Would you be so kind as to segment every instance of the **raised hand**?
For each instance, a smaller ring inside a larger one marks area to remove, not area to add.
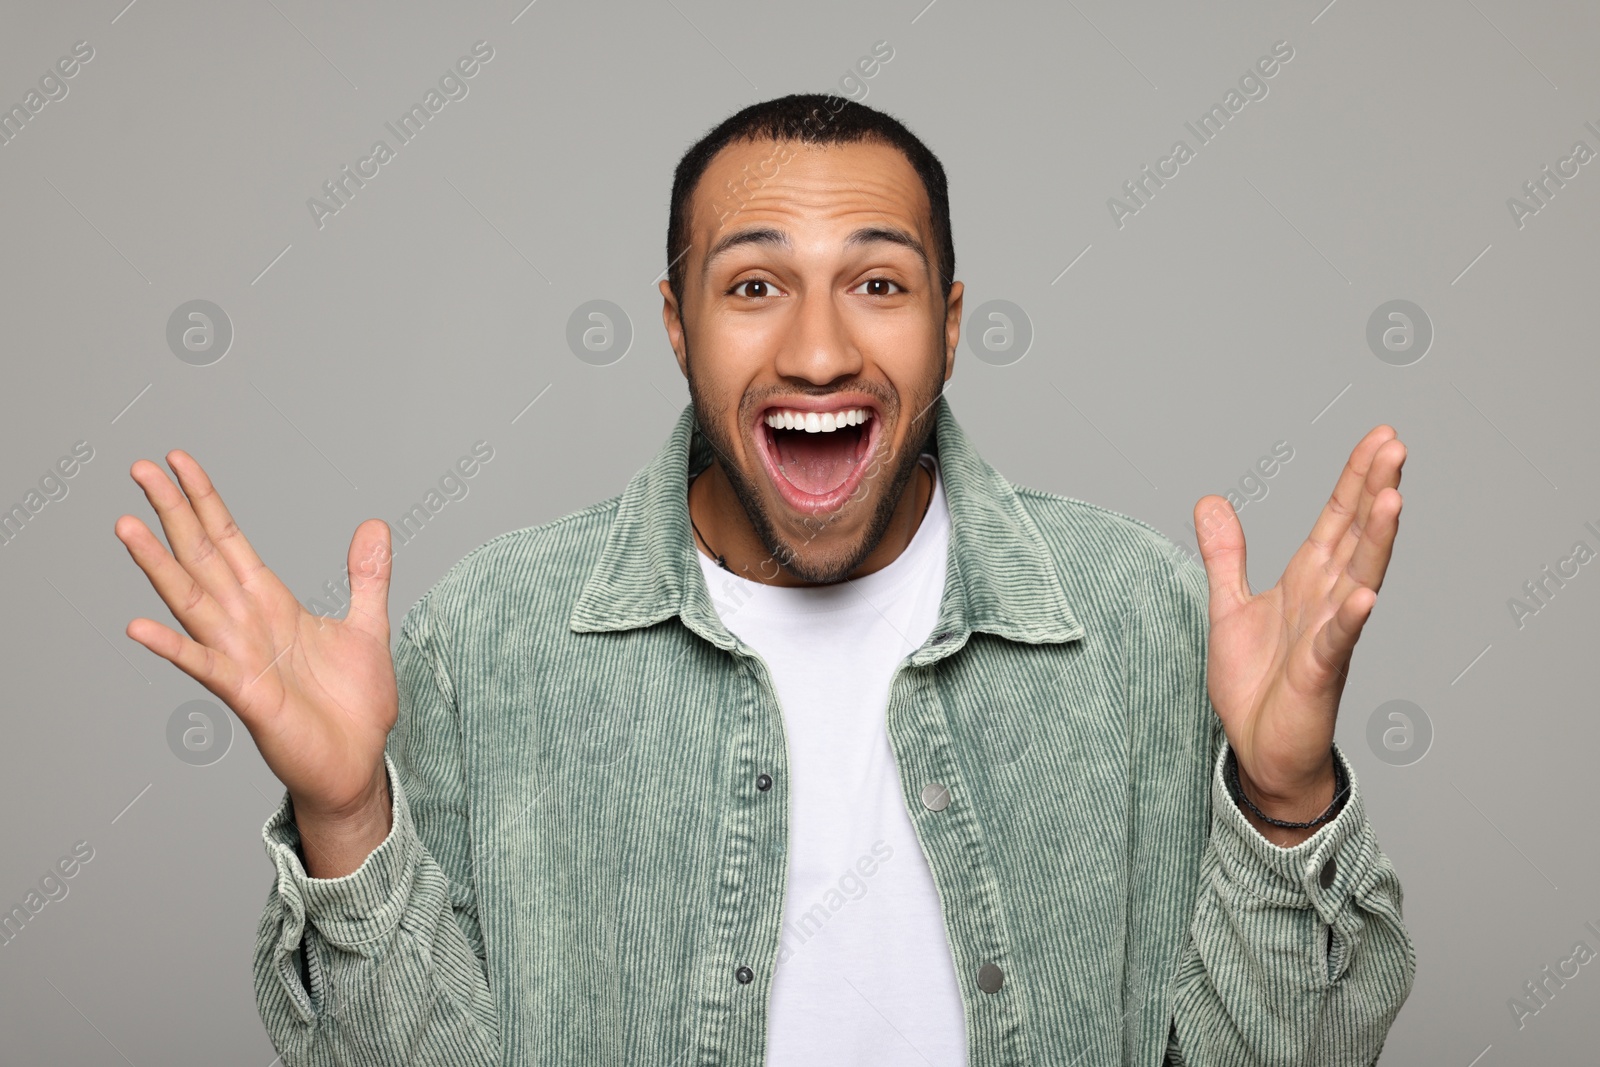
[[[399,712],[396,681],[390,645],[387,601],[392,565],[387,524],[372,518],[358,526],[348,552],[352,605],[343,621],[310,614],[256,555],[201,466],[183,450],[173,450],[165,456],[182,486],[181,492],[157,465],[141,458],[129,470],[160,518],[171,552],[134,515],[119,516],[114,531],[188,635],[145,617],[130,621],[126,634],[194,678],[231,708],[251,733],[265,761],[290,792],[306,852],[307,871],[326,878],[349,872],[388,833],[389,803],[382,748]]]
[[[1397,489],[1407,450],[1392,428],[1382,424],[1369,432],[1356,446],[1318,520],[1274,587],[1252,595],[1247,582],[1243,527],[1226,498],[1211,494],[1197,501],[1194,516],[1209,587],[1208,693],[1238,759],[1241,783],[1248,798],[1273,818],[1296,822],[1313,820],[1332,803],[1334,777],[1331,747],[1339,704],[1354,647],[1375,603],[1391,554],[1403,499]],[[1280,846],[1310,837],[1311,830],[1282,830],[1250,819]]]

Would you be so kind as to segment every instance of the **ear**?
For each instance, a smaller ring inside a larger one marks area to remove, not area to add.
[[[952,375],[954,362],[959,344],[963,301],[964,287],[963,282],[957,281],[952,284],[946,308],[944,325],[946,346],[944,376],[944,380],[948,381]]]
[[[664,278],[659,284],[659,289],[663,296],[663,322],[681,371],[687,379],[686,350],[684,339],[684,330],[680,310],[669,281]]]

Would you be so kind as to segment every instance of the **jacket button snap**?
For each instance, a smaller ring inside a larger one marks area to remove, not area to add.
[[[736,978],[740,984],[747,984],[753,981],[754,975],[752,970],[746,966],[740,966],[736,971]]]
[[[763,773],[756,778],[756,785],[757,789],[764,792],[771,788],[773,780],[770,775]]]
[[[948,788],[942,783],[934,782],[926,785],[921,792],[921,800],[925,807],[933,811],[940,811],[946,808],[950,801],[950,794]]]
[[[1002,969],[992,961],[983,964],[978,973],[978,986],[984,992],[990,994],[997,993],[1002,987],[1004,980],[1004,975]]]

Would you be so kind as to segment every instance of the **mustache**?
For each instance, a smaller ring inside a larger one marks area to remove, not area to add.
[[[849,393],[865,393],[876,402],[880,415],[888,425],[899,415],[900,401],[897,392],[878,383],[867,381],[855,381],[823,387],[807,385],[779,386],[746,392],[741,399],[739,413],[741,425],[751,424],[755,413],[775,398],[800,396],[812,400],[825,399],[831,396]]]

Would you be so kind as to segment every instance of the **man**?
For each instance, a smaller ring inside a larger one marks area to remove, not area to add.
[[[1351,768],[1331,741],[1346,669],[1385,572],[1397,527],[1403,444],[1383,425],[1357,444],[1328,504],[1277,586],[1250,593],[1240,523],[1222,496],[1197,502],[1204,573],[1148,525],[1082,502],[1011,485],[978,456],[940,392],[952,372],[962,308],[942,165],[904,126],[875,110],[827,96],[793,96],[746,107],[688,151],[674,180],[662,317],[693,398],[661,452],[616,497],[554,522],[501,535],[470,553],[408,610],[390,660],[388,527],[368,519],[348,550],[353,602],[342,622],[314,619],[256,557],[198,463],[180,450],[167,454],[183,490],[143,459],[131,471],[159,515],[176,559],[131,515],[116,531],[190,636],[140,618],[127,631],[232,706],[287,789],[263,833],[277,873],[260,926],[255,975],[260,1012],[285,1064],[1191,1064],[1371,1064],[1409,990],[1415,966],[1394,868],[1378,849]]]

